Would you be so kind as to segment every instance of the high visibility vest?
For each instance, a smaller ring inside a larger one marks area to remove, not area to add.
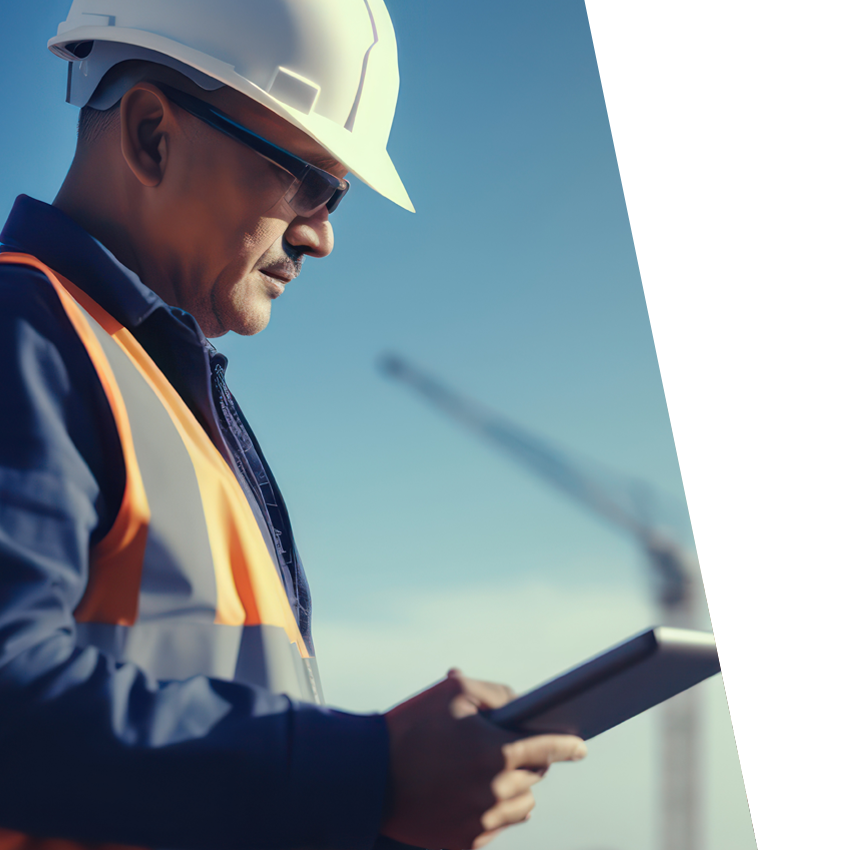
[[[280,576],[276,553],[264,535],[238,479],[189,408],[132,334],[76,286],[28,254],[1,253],[0,263],[31,266],[43,273],[52,284],[71,323],[88,352],[114,416],[122,448],[127,483],[115,524],[90,553],[89,576],[84,595],[75,611],[77,645],[97,648],[120,662],[132,662],[158,680],[181,680],[200,675],[259,686],[304,701],[322,703],[318,672],[303,639]]]
[[[132,662],[158,680],[181,680],[199,675],[256,685],[304,701],[322,703],[318,671],[302,637],[278,571],[276,552],[267,542],[238,479],[188,407],[132,334],[72,283],[29,254],[0,253],[0,263],[29,266],[43,273],[53,286],[68,317],[90,357],[112,411],[122,447],[126,484],[118,515],[106,536],[91,549],[87,587],[75,613],[77,646],[94,647],[121,662]],[[0,828],[0,850],[85,850],[90,846],[60,839],[37,838]],[[119,845],[97,845],[98,850],[133,850]]]

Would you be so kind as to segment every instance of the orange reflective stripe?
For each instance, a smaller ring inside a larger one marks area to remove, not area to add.
[[[135,623],[138,611],[139,593],[150,514],[148,503],[134,448],[129,419],[123,398],[105,354],[78,305],[65,289],[67,282],[34,257],[24,254],[2,253],[0,262],[33,267],[44,273],[53,286],[68,317],[88,352],[111,408],[122,446],[126,479],[124,493],[117,517],[109,532],[94,548],[90,562],[90,574],[85,593],[75,612],[75,618],[81,622],[99,622],[127,625]],[[121,327],[103,311],[96,308],[115,329]]]

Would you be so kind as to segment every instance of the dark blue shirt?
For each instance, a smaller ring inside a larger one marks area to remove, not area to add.
[[[4,373],[0,409],[0,827],[40,836],[173,848],[371,848],[375,842],[382,810],[388,758],[385,723],[379,715],[353,715],[298,702],[249,686],[199,677],[183,682],[156,682],[130,663],[119,665],[93,648],[75,648],[73,613],[87,584],[89,548],[107,533],[117,514],[124,486],[123,456],[111,411],[91,362],[49,282],[32,268],[0,265],[0,355]],[[18,199],[0,238],[3,250],[31,253],[81,288],[134,334],[172,383],[237,474],[264,531],[277,551],[281,577],[309,646],[310,596],[284,503],[247,423],[224,381],[226,359],[208,344],[192,316],[166,304],[93,238],[57,209],[23,196]]]

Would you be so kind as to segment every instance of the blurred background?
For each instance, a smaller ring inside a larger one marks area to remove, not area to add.
[[[670,620],[670,610],[659,609],[658,573],[637,537],[575,496],[583,488],[556,487],[500,443],[466,426],[380,367],[390,353],[494,416],[546,467],[605,495],[646,529],[660,530],[692,571],[697,569],[692,536],[586,15],[582,2],[532,3],[387,0],[398,33],[402,86],[390,150],[418,211],[411,216],[357,183],[333,219],[338,244],[329,259],[311,262],[275,305],[270,328],[255,338],[226,337],[214,343],[230,357],[229,380],[263,447],[286,497],[314,595],[314,632],[329,703],[352,710],[382,710],[441,677],[450,666],[524,690],[645,627]],[[657,708],[592,741],[586,762],[555,768],[537,793],[538,807],[530,822],[497,838],[496,850],[671,850],[663,796],[665,715]],[[0,208],[8,210],[18,192],[51,201],[72,157],[77,110],[64,103],[65,65],[44,49],[71,0],[44,0],[3,9],[4,71],[16,82],[2,93]],[[698,730],[694,768],[698,826],[689,845],[698,850],[751,850],[755,845],[722,683],[718,676],[692,691]],[[689,622],[711,628],[697,574]]]

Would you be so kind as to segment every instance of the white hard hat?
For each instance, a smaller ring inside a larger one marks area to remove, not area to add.
[[[304,131],[358,178],[389,199],[412,212],[413,207],[386,149],[396,103],[399,83],[395,34],[384,0],[146,0],[74,0],[67,18],[47,45],[53,53],[71,62],[67,100],[77,106],[109,107],[110,92],[94,92],[108,69],[127,59],[142,59],[177,69],[207,91],[229,85]],[[113,103],[125,92],[111,93]]]

